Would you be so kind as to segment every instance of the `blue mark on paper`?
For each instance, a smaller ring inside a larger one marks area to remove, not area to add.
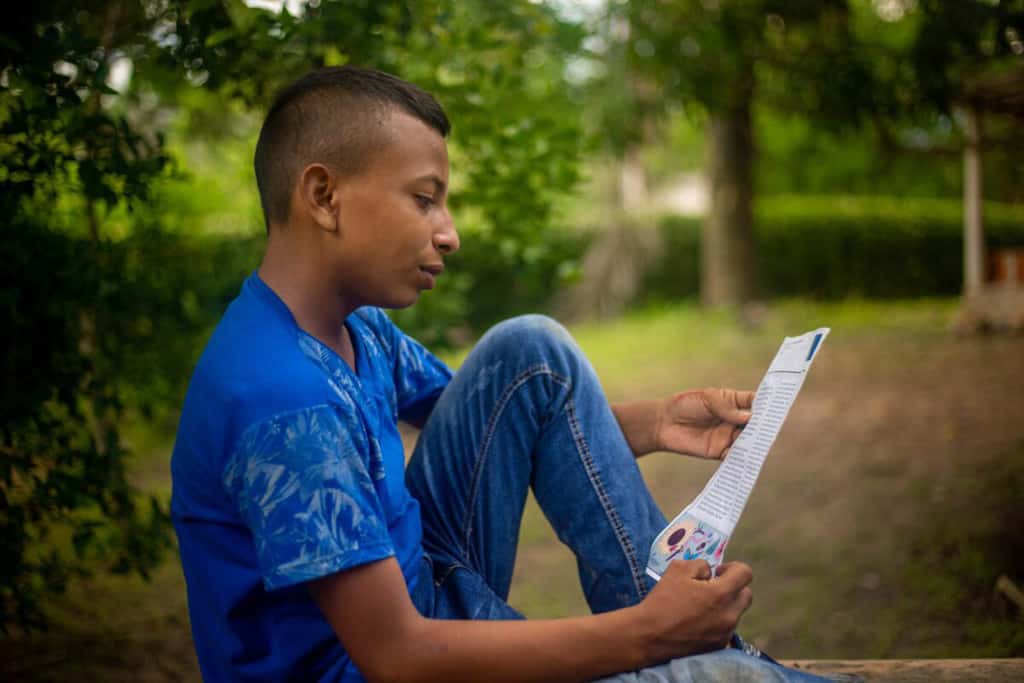
[[[815,352],[818,347],[821,340],[824,335],[820,332],[815,335],[807,357],[805,361],[809,361],[812,359]]]

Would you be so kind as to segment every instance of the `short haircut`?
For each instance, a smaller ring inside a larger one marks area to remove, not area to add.
[[[320,162],[345,175],[358,174],[368,166],[371,154],[390,143],[386,122],[395,108],[415,117],[447,137],[451,124],[440,104],[427,92],[390,74],[371,69],[344,66],[318,69],[302,77],[279,93],[269,110],[261,128],[254,157],[255,174],[267,228],[273,223],[283,224],[288,220],[291,195],[303,169],[311,163]]]

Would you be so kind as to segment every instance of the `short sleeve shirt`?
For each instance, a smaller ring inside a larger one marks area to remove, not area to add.
[[[255,274],[249,277],[221,320],[201,358],[189,385],[172,458],[172,513],[187,585],[193,634],[204,680],[284,680],[363,681],[302,583],[372,561],[395,556],[412,592],[422,565],[420,507],[404,485],[404,452],[396,422],[426,416],[451,377],[451,371],[418,343],[400,332],[379,309],[361,308],[345,320],[356,351],[355,372],[330,349],[299,328],[285,303]]]

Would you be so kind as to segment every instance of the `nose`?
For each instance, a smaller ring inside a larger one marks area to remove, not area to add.
[[[436,249],[445,256],[455,252],[459,249],[460,243],[459,237],[450,213],[445,208],[444,215],[444,221],[442,225],[434,234],[433,242]]]

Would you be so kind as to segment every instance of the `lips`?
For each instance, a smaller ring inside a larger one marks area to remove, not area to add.
[[[432,289],[435,285],[436,277],[443,273],[445,269],[444,265],[440,263],[436,263],[418,267],[422,276],[424,289]]]

